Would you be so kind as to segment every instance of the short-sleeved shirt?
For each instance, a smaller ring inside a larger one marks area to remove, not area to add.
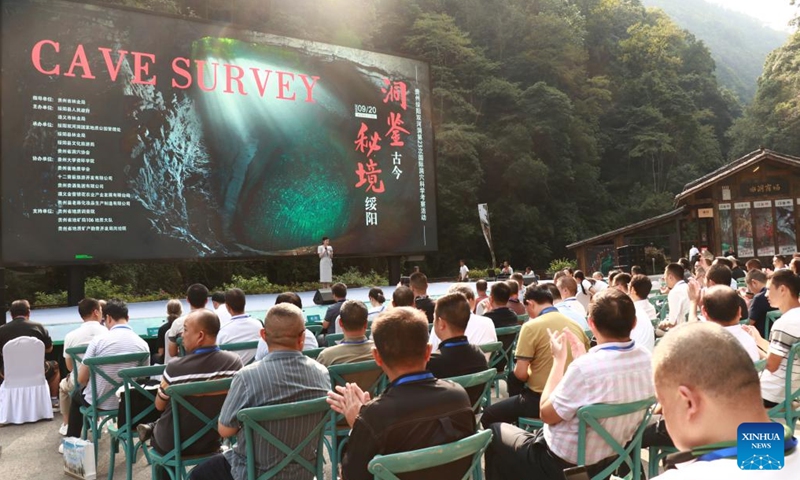
[[[168,321],[159,327],[157,335],[156,345],[157,349],[162,347],[165,351],[165,355],[164,353],[165,359],[168,354],[166,343],[167,334],[172,325],[173,322]]]
[[[383,394],[362,406],[349,437],[348,449],[342,462],[343,479],[352,480],[373,480],[373,475],[368,472],[367,465],[378,454],[383,455],[414,450],[454,442],[475,433],[475,417],[466,392],[461,386],[449,381],[431,377],[403,383],[403,378],[413,378],[424,372],[416,372],[397,378]],[[438,480],[462,477],[469,465],[469,459],[458,461],[455,466],[451,464],[413,473],[409,478],[417,480]]]
[[[0,368],[3,366],[2,361],[2,350],[6,343],[14,339],[25,336],[37,338],[43,342],[45,350],[52,347],[52,340],[46,328],[41,324],[27,320],[23,317],[17,317],[7,324],[0,327]]]
[[[336,330],[336,321],[340,313],[341,308],[346,299],[342,299],[331,305],[327,308],[324,320],[329,323],[328,328],[322,331],[323,334],[334,333]]]
[[[737,324],[735,325],[723,327],[737,339],[753,361],[757,361],[760,357],[758,347],[752,336],[743,329],[741,325]]]
[[[570,307],[570,305],[564,302],[560,302],[554,305],[557,310],[564,315],[576,323],[585,331],[590,329],[585,314],[581,314],[578,310]],[[576,300],[574,304],[580,305]]]
[[[668,294],[668,318],[671,323],[676,325],[678,324],[685,323],[690,309],[690,303],[688,295],[688,284],[682,280],[675,284]]]
[[[169,386],[201,381],[217,380],[231,377],[243,367],[240,357],[232,352],[221,351],[217,348],[207,348],[195,353],[190,353],[171,362],[165,368],[160,388],[162,394]],[[163,454],[174,449],[173,415],[170,401],[154,426],[152,440],[153,446],[157,451]],[[225,399],[225,394],[188,397],[187,401],[203,413],[212,418],[219,412]],[[213,453],[219,449],[220,439],[218,432],[214,429],[205,434],[201,439],[182,452],[185,455]],[[181,416],[181,439],[188,439],[204,427],[206,423],[188,412]]]
[[[585,318],[587,314],[587,311],[583,304],[575,297],[568,297],[558,304],[565,308],[571,309],[579,314]]]
[[[774,372],[765,369],[761,375],[762,398],[775,403],[779,403],[784,400],[786,371],[788,355],[792,345],[800,341],[800,306],[785,312],[772,326],[768,353],[782,358],[778,369]],[[800,359],[796,358],[793,368],[792,389],[794,390],[800,387]]]
[[[470,318],[468,322],[465,334],[471,344],[476,345],[483,345],[489,343],[497,342],[497,337],[495,327],[493,321],[489,318],[481,315],[471,314]],[[432,346],[433,351],[437,350],[441,341],[435,332],[434,328],[430,333],[429,342]]]
[[[148,344],[141,338],[126,324],[113,326],[106,334],[94,338],[88,345],[84,360],[96,357],[104,357],[142,352],[150,353]],[[122,369],[149,365],[149,358],[147,357],[139,362],[130,362],[99,366],[106,374],[116,380],[120,380],[118,373]],[[98,374],[95,379],[98,398],[102,396],[111,390],[113,386],[105,378]],[[106,410],[118,408],[118,399],[112,395],[97,407]],[[92,389],[88,385],[84,392],[84,398],[88,404],[93,404]]]
[[[231,317],[231,320],[222,327],[217,336],[217,344],[222,345],[232,343],[249,342],[261,340],[260,332],[264,325],[259,320],[246,314],[242,314]],[[255,358],[257,348],[236,351],[245,365]]]
[[[238,427],[237,413],[243,408],[290,403],[324,397],[332,386],[327,368],[298,351],[276,351],[268,354],[265,358],[242,369],[234,375],[231,387],[221,411],[219,422],[226,427]],[[288,445],[297,445],[309,432],[319,418],[307,416],[294,419],[267,422],[264,426],[269,432]],[[281,461],[286,456],[256,435],[254,447],[257,475],[261,475]],[[238,432],[236,446],[224,454],[231,467],[232,477],[237,480],[247,479],[245,450],[246,442],[243,429]],[[281,478],[287,479],[310,480],[315,475],[293,462],[282,471]],[[316,442],[309,442],[301,454],[314,463]]]
[[[753,321],[758,331],[765,335],[765,330],[766,314],[770,311],[776,310],[775,308],[770,306],[768,298],[766,296],[767,288],[763,288],[759,293],[755,294],[750,302],[748,310],[748,316],[749,320]]]
[[[77,328],[67,333],[64,339],[64,358],[71,358],[67,352],[68,349],[84,345],[88,345],[95,337],[107,334],[108,333],[108,329],[97,321],[85,321]],[[73,369],[80,368],[81,362],[76,363],[78,364],[73,365]]]
[[[346,337],[337,345],[331,346],[324,349],[317,358],[318,362],[327,367],[343,364],[360,362],[373,360],[372,349],[375,343],[363,336],[361,337]],[[374,385],[383,372],[379,367],[373,370],[350,374],[343,377],[349,382],[356,383],[362,390],[367,391]]]
[[[652,353],[655,346],[655,332],[652,321],[655,316],[651,317],[649,312],[647,306],[653,307],[647,299],[634,302],[637,322],[630,334],[631,339],[635,341],[637,345],[647,350]]]
[[[167,337],[168,341],[166,344],[168,347],[169,342],[173,343],[177,343],[177,338],[182,335],[184,327],[185,321],[189,314],[197,309],[192,308],[190,312],[174,320],[172,324],[167,333]],[[165,362],[169,361],[171,357],[169,354],[168,348],[166,348],[165,358]]]
[[[527,387],[534,392],[542,393],[554,361],[550,347],[550,339],[547,329],[555,332],[568,328],[583,342],[585,347],[589,349],[589,340],[581,327],[558,311],[549,311],[525,323],[522,327],[516,348],[515,358],[519,360],[529,360]],[[571,352],[568,352],[567,365],[572,362]]]
[[[654,396],[650,353],[631,342],[622,343],[605,343],[592,348],[589,352],[573,361],[567,369],[561,381],[551,395],[550,400],[556,412],[563,420],[556,425],[544,425],[544,436],[550,450],[563,460],[575,464],[577,460],[579,430],[578,409],[583,406],[600,403],[617,404],[640,401]],[[643,414],[637,413],[598,420],[601,424],[621,445],[627,443],[643,419]],[[612,448],[592,429],[587,430],[585,463],[590,465],[614,454]]]

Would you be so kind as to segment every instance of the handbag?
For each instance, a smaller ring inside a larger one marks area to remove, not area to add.
[[[79,438],[70,437],[63,440],[64,473],[69,476],[79,479],[86,480],[96,480],[96,465],[94,455],[94,447],[91,441],[79,439]]]

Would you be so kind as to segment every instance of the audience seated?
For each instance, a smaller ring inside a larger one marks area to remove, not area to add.
[[[409,276],[409,285],[414,294],[414,307],[424,312],[427,318],[429,323],[433,323],[434,317],[435,302],[429,298],[427,294],[428,282],[426,275],[420,272],[416,272]]]
[[[510,293],[509,299],[507,305],[516,315],[523,315],[525,312],[525,308],[520,300],[519,295],[520,290],[519,285],[514,279],[511,279],[506,281],[506,282],[509,287]]]
[[[327,335],[329,333],[335,333],[336,328],[335,324],[339,314],[342,304],[346,301],[347,293],[347,286],[342,283],[335,283],[331,288],[331,292],[334,298],[335,303],[329,306],[327,310],[322,324],[323,328],[321,336]],[[322,344],[321,340],[319,343]]]
[[[492,286],[489,301],[489,308],[485,311],[484,315],[492,320],[496,328],[515,326],[518,324],[517,314],[512,311],[508,306],[511,290],[507,282],[497,282]]]
[[[221,345],[233,343],[250,342],[254,342],[260,340],[260,334],[263,328],[262,322],[245,313],[246,299],[245,293],[241,289],[235,288],[225,291],[225,306],[231,317],[227,324],[221,327],[216,340]],[[256,348],[241,350],[236,351],[245,365],[255,358],[256,352]]]
[[[766,315],[769,311],[775,310],[775,308],[771,307],[766,295],[767,290],[766,286],[767,280],[766,274],[756,268],[747,272],[745,278],[745,282],[748,289],[753,295],[749,305],[748,316],[751,325],[754,325],[762,335],[766,335],[765,329]]]
[[[589,330],[589,326],[585,315],[581,315],[578,311],[570,307],[563,302],[559,288],[553,283],[549,283],[542,285],[549,290],[553,298],[553,305],[560,313],[572,320],[576,323],[585,331]]]
[[[475,433],[475,419],[468,395],[462,387],[451,382],[436,379],[433,374],[424,370],[432,351],[428,341],[428,326],[424,314],[412,308],[399,306],[380,315],[373,325],[372,334],[375,344],[374,357],[391,382],[386,391],[374,400],[353,383],[328,394],[332,409],[343,414],[352,428],[342,463],[343,478],[350,480],[370,480],[374,477],[367,470],[368,463],[376,454],[388,454],[418,449],[457,441]],[[414,480],[439,480],[462,477],[471,462],[467,457],[455,463],[413,473]]]
[[[395,289],[392,298],[392,307],[414,307],[414,294],[412,290],[408,287],[404,286],[400,286]]]
[[[580,270],[575,270],[572,276],[573,279],[576,283],[576,300],[583,306],[585,310],[588,309],[589,304],[595,292],[590,281],[585,278],[584,273]]]
[[[165,353],[165,363],[169,362],[171,358],[177,357],[179,353],[179,349],[177,343],[177,338],[182,335],[183,325],[187,315],[178,318],[174,321],[167,334],[167,349]],[[203,285],[198,283],[190,286],[187,290],[186,298],[190,308],[190,312],[200,309],[205,309],[208,299],[208,289]]]
[[[475,300],[475,306],[472,311],[478,315],[483,315],[483,306],[481,305],[483,301],[489,298],[487,294],[488,288],[488,282],[483,279],[479,279],[475,284],[476,295]]]
[[[203,309],[192,312],[187,317],[184,324],[183,341],[187,355],[173,360],[166,366],[155,401],[156,409],[163,412],[155,424],[141,424],[136,428],[141,442],[151,438],[151,447],[162,456],[174,449],[173,418],[169,396],[165,392],[169,386],[199,381],[208,381],[231,377],[242,368],[243,364],[239,356],[232,352],[221,351],[217,344],[217,336],[220,331],[220,322],[215,312]],[[182,452],[184,456],[216,453],[220,446],[220,438],[218,432],[211,430],[198,441]],[[209,417],[215,416],[220,410],[225,399],[225,391],[219,394],[195,397],[190,400],[193,406]],[[187,415],[181,417],[180,438],[184,440],[190,438],[205,426],[195,415]],[[169,478],[163,472],[159,478]]]
[[[795,448],[787,452],[782,470],[754,472],[740,469],[735,452],[731,455],[702,456],[706,453],[737,446],[739,426],[743,423],[766,423],[770,421],[761,405],[761,395],[758,374],[737,340],[722,328],[709,322],[686,324],[666,334],[653,355],[653,373],[657,398],[663,409],[664,420],[680,453],[668,457],[668,463],[677,467],[657,477],[661,480],[702,479],[742,479],[763,478],[787,480],[796,478],[800,465],[800,452]],[[789,439],[792,432],[785,432]]]
[[[89,343],[83,360],[98,357],[104,357],[142,352],[149,352],[149,347],[145,341],[136,334],[128,324],[128,306],[120,300],[110,300],[104,310],[107,333],[95,336]],[[67,432],[67,437],[80,437],[83,424],[83,418],[80,410],[80,406],[89,406],[93,404],[92,390],[89,386],[90,374],[88,365],[83,364],[79,367],[78,382],[84,388],[75,392],[72,397]],[[130,362],[126,364],[117,364],[98,367],[110,377],[120,380],[118,373],[121,369],[144,365]],[[98,398],[108,392],[113,386],[101,376],[97,375],[95,379]],[[118,409],[119,401],[116,397],[112,396],[96,407],[105,410]],[[142,363],[146,366],[149,362],[149,358]]]
[[[734,283],[733,289],[736,290],[735,281],[733,281],[730,268],[721,263],[715,263],[706,270],[706,286],[709,287],[717,285],[731,286],[732,280]]]
[[[10,323],[0,326],[0,379],[2,379],[3,364],[2,349],[9,341],[25,336],[39,339],[44,345],[45,353],[50,353],[53,349],[52,340],[48,331],[42,324],[30,321],[30,303],[26,300],[16,300],[10,305],[9,313],[12,319]],[[58,408],[59,383],[61,379],[58,362],[45,360],[44,365],[45,377],[48,383],[53,407]]]
[[[264,359],[241,369],[234,375],[232,384],[221,410],[218,427],[219,434],[224,438],[236,435],[237,441],[235,447],[222,454],[217,454],[195,468],[190,475],[190,480],[243,480],[247,479],[245,451],[245,438],[236,417],[238,412],[245,408],[309,400],[325,396],[330,387],[330,378],[326,368],[314,360],[301,353],[305,338],[303,313],[299,308],[286,302],[272,307],[266,316],[263,336],[271,351]],[[309,434],[308,423],[303,417],[290,420],[270,422],[264,428],[290,445],[296,445]],[[278,464],[285,455],[264,442],[258,441],[255,450],[256,476],[261,475]],[[281,478],[309,478],[313,476],[296,464],[291,464],[282,471]],[[314,458],[316,444],[312,441],[303,452],[305,458]]]
[[[507,423],[492,423],[493,439],[486,453],[486,472],[488,480],[520,478],[563,478],[563,469],[575,466],[577,459],[578,427],[577,411],[581,406],[602,403],[625,403],[643,400],[654,395],[650,353],[631,342],[630,333],[636,320],[634,303],[628,296],[615,289],[608,289],[596,295],[590,308],[589,323],[598,344],[587,353],[583,342],[568,329],[558,332],[550,332],[550,344],[554,363],[541,397],[540,406],[540,417],[545,423],[544,428],[532,434]],[[585,459],[589,475],[600,472],[614,452],[594,431],[587,432]],[[604,419],[603,424],[620,444],[628,442],[641,421],[641,415],[632,414]],[[576,359],[567,368],[568,352]]]
[[[433,330],[441,340],[438,350],[431,355],[426,368],[437,378],[446,378],[481,372],[488,369],[486,356],[479,347],[470,343],[465,333],[471,315],[470,306],[466,298],[460,293],[451,293],[439,298],[436,302],[435,315]],[[475,404],[483,392],[483,385],[472,387],[468,390],[471,404]]]
[[[706,289],[702,299],[702,314],[707,320],[718,324],[723,327],[737,339],[753,362],[760,358],[759,350],[753,338],[740,324],[740,307],[738,293],[724,285],[718,285]],[[690,299],[693,295],[692,290],[697,288],[690,284]]]
[[[681,323],[685,323],[689,310],[688,285],[684,279],[684,269],[680,264],[674,263],[670,263],[665,269],[664,278],[668,292],[667,303],[668,301],[668,318],[658,327],[662,329],[675,326]]]
[[[563,308],[570,308],[578,314],[585,318],[587,314],[586,308],[580,303],[576,297],[578,288],[577,283],[574,278],[572,278],[567,275],[561,275],[555,282],[556,285],[561,295]]]
[[[366,361],[373,359],[372,351],[375,344],[365,336],[368,322],[368,312],[366,307],[362,302],[354,300],[347,300],[342,306],[338,320],[341,330],[344,334],[343,340],[337,345],[331,345],[324,349],[317,357],[317,361],[327,367],[334,365]],[[346,380],[357,383],[361,389],[367,390],[380,375],[369,371],[356,373]]]
[[[386,301],[383,290],[377,287],[372,287],[368,294],[368,298],[370,302],[371,307],[368,313],[368,320],[373,320],[381,313],[386,309]]]
[[[486,407],[481,422],[486,429],[495,422],[516,423],[519,417],[531,417],[538,418],[541,396],[553,364],[553,357],[550,347],[550,338],[548,331],[559,332],[566,330],[571,331],[587,350],[589,346],[589,340],[584,333],[583,328],[557,310],[553,305],[552,295],[546,286],[537,286],[526,290],[525,301],[526,308],[531,319],[523,325],[517,342],[515,355],[516,363],[512,373],[516,378],[525,384],[520,393]],[[568,365],[573,359],[569,353],[566,360]]]
[[[471,314],[464,334],[472,345],[483,345],[489,343],[497,342],[497,337],[494,324],[490,318],[481,315]],[[464,283],[450,285],[447,294],[461,293],[468,301],[471,311],[473,311],[476,304],[475,294],[470,286]],[[432,351],[438,350],[441,340],[438,336],[435,328],[430,331],[429,343],[432,345]]]
[[[606,289],[609,285],[604,280],[603,274],[598,271],[592,274],[592,278],[594,279],[594,290],[598,293]]]
[[[756,329],[749,329],[759,347],[767,353],[766,367],[760,378],[764,407],[771,408],[784,400],[785,392],[786,366],[789,351],[794,344],[800,341],[800,301],[798,297],[800,293],[800,277],[795,276],[789,269],[784,269],[773,272],[769,278],[767,290],[770,305],[778,309],[783,315],[772,325],[769,342],[765,341]],[[800,361],[796,360],[793,368],[792,389],[800,388]]]
[[[228,310],[226,306],[225,296],[225,292],[217,291],[212,294],[211,299],[213,309],[219,318],[221,327],[228,323],[231,318],[231,314]]]
[[[652,283],[650,279],[644,275],[636,275],[630,280],[628,293],[634,303],[636,314],[636,324],[631,332],[631,338],[635,341],[637,345],[644,348],[652,353],[655,345],[655,333],[653,325],[653,321],[657,316],[655,309],[651,303],[647,299],[648,295],[652,288]]]
[[[89,344],[94,337],[107,333],[108,329],[100,323],[102,315],[100,304],[96,299],[86,297],[78,303],[78,312],[83,321],[79,327],[66,334],[63,345],[65,366],[68,372],[72,372],[75,368],[80,368],[81,363],[74,365],[71,357],[67,353],[68,349]],[[59,383],[59,396],[63,420],[59,431],[60,435],[66,435],[68,428],[68,422],[71,404],[70,396],[75,389],[74,375],[69,374]]]
[[[151,358],[151,364],[165,364],[165,360],[167,353],[168,332],[175,320],[183,315],[183,308],[180,300],[172,299],[167,302],[166,308],[167,312],[166,322],[159,327],[156,343],[157,348],[155,354]]]
[[[616,275],[614,279],[613,288],[615,288],[626,294],[630,293],[629,292],[629,286],[632,276],[627,273],[623,272],[617,275]]]
[[[298,294],[291,292],[285,292],[280,294],[276,297],[275,304],[288,303],[296,306],[301,309],[303,308],[301,299]],[[305,336],[303,350],[317,349],[319,346],[317,338],[309,329],[305,329]],[[262,359],[270,352],[267,344],[260,336],[255,358],[255,362]]]

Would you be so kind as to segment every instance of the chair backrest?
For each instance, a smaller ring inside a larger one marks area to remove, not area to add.
[[[445,379],[460,385],[466,389],[483,385],[483,390],[477,400],[473,405],[473,410],[477,413],[482,405],[484,399],[490,390],[497,372],[496,369],[491,368],[484,371],[455,377],[450,377]]]
[[[779,310],[774,310],[766,313],[765,322],[765,331],[761,333],[763,333],[764,338],[768,339],[771,331],[771,325],[778,319],[783,315]]]
[[[502,347],[503,347],[502,342],[498,341],[479,345],[479,347],[484,353],[488,353],[489,355],[488,361],[490,365],[495,365],[499,362],[498,358],[503,355]]]
[[[793,388],[794,380],[793,382],[793,377],[800,376],[798,369],[800,369],[800,342],[796,342],[791,348],[787,359],[786,370],[785,385],[784,389],[785,395],[784,400],[782,403],[783,407],[786,412],[793,412],[793,407],[792,403],[800,398],[800,386],[797,388]],[[800,416],[799,412],[796,416]]]
[[[165,367],[164,365],[155,365],[151,366],[137,367],[124,369],[119,371],[119,375],[122,380],[124,389],[125,409],[124,415],[125,421],[124,427],[120,429],[120,433],[130,435],[132,431],[129,426],[138,424],[155,410],[155,391],[146,389],[138,382],[138,379],[150,377],[163,374]],[[150,401],[147,407],[132,417],[131,406],[131,394],[132,390],[138,392]]]
[[[376,480],[399,480],[397,474],[418,471],[447,464],[471,456],[472,460],[470,467],[460,479],[464,480],[469,478],[475,470],[479,469],[482,456],[492,439],[492,430],[484,430],[461,440],[447,444],[417,450],[386,455],[377,455],[368,463],[368,471],[373,474]]]
[[[170,401],[173,420],[173,439],[175,447],[163,457],[166,462],[175,463],[179,468],[182,462],[182,452],[186,450],[204,437],[207,432],[216,430],[220,412],[216,412],[214,416],[210,417],[196,407],[189,401],[189,397],[227,394],[233,378],[224,379],[186,383],[169,386],[164,393],[170,397]],[[193,417],[200,420],[204,426],[190,437],[185,439],[181,438],[181,417]]]
[[[246,364],[252,364],[255,360],[255,354],[258,347],[259,342],[257,341],[237,342],[230,343],[224,344],[219,344],[220,349],[224,351],[229,351],[237,353],[241,356],[240,352],[252,350],[252,356]]]
[[[372,384],[366,387],[366,391],[369,391],[372,398],[381,392],[381,387],[385,382],[386,379],[382,369],[378,366],[374,359],[360,362],[346,363],[328,366],[328,370],[331,380],[331,387],[334,392],[336,386],[343,386],[348,382],[353,382],[353,376],[362,373],[375,372],[375,379]],[[366,386],[359,385],[362,389]]]
[[[322,330],[322,325],[320,324],[306,324],[306,329],[307,329],[312,332],[315,336],[321,334]]]
[[[119,355],[84,358],[83,362],[89,369],[89,382],[92,394],[92,409],[98,408],[107,400],[113,397],[118,389],[124,384],[118,373],[118,369],[116,374],[106,372],[103,367],[107,367],[121,364],[140,363],[144,361],[149,361],[149,352],[132,353]],[[101,378],[111,386],[105,393],[98,397],[97,390],[97,380]]]
[[[316,359],[319,355],[325,348],[326,347],[322,347],[318,348],[305,350],[302,351],[303,354],[308,357],[314,359]]]
[[[64,351],[71,359],[73,366],[72,374],[73,378],[73,384],[78,386],[78,377],[79,367],[82,362],[83,355],[85,354],[88,348],[88,344],[78,346],[69,348]]]
[[[520,324],[527,322],[530,318],[528,314],[520,314],[522,315],[517,315],[517,319]]]
[[[641,443],[644,430],[652,413],[651,407],[656,403],[654,396],[646,399],[635,402],[620,404],[599,404],[589,405],[579,408],[577,414],[579,421],[578,456],[578,465],[584,465],[585,461],[587,434],[587,426],[595,431],[606,444],[610,446],[618,457],[601,472],[591,478],[597,480],[605,478],[625,462],[629,467],[633,477],[638,479],[639,471]],[[632,414],[641,413],[642,419],[634,433],[632,439],[623,439],[621,444],[599,423],[602,419]],[[623,446],[630,440],[627,447]]]
[[[44,372],[44,343],[35,337],[23,336],[11,340],[4,345],[3,352],[5,382],[6,388],[13,388],[34,386],[46,384]]]
[[[283,404],[241,409],[236,417],[244,430],[248,480],[264,480],[276,477],[282,470],[291,464],[296,464],[314,474],[318,478],[322,478],[323,446],[323,437],[322,432],[329,420],[330,409],[325,396],[316,399]],[[262,426],[267,422],[292,419],[306,416],[318,416],[315,422],[296,445],[289,445]],[[279,462],[261,475],[257,475],[257,465],[255,451],[255,444],[256,436],[267,442],[269,446],[279,450],[284,456]],[[312,464],[315,458],[316,465]]]
[[[331,334],[327,334],[325,338],[328,346],[333,346],[344,338],[344,334],[342,333],[329,333]]]
[[[502,354],[496,358],[495,362],[490,361],[489,367],[497,367],[504,358],[506,362],[505,365],[507,369],[512,362],[513,358],[512,358],[521,327],[522,326],[513,326],[496,328],[496,335],[499,341],[504,337],[509,337],[513,335],[514,339],[510,343],[503,342]]]

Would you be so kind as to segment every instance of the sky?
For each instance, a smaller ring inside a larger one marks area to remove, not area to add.
[[[732,10],[747,14],[760,20],[766,25],[775,29],[789,32],[794,31],[787,24],[800,10],[797,6],[790,5],[789,0],[705,0],[711,3],[719,5]]]

